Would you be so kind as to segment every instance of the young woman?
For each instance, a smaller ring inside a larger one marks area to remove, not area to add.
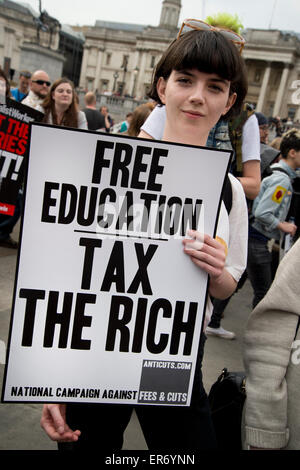
[[[231,172],[238,178],[243,187],[247,199],[252,200],[257,196],[260,188],[261,176],[259,131],[258,123],[255,115],[244,105],[242,112],[235,116],[228,114],[221,117],[215,126],[211,129],[205,145],[210,147],[235,151],[235,159],[234,159]],[[143,125],[141,129],[140,137],[151,138],[158,140],[162,139],[166,116],[166,111],[164,106],[157,106]],[[206,334],[216,336],[227,339],[235,339],[235,333],[224,329],[221,325],[223,313],[230,300],[231,296],[226,299],[214,299],[214,309],[211,320],[206,330]],[[231,31],[226,30],[224,34],[238,45],[241,53],[245,41],[238,34],[241,26],[236,17],[224,14],[208,18],[209,22],[220,28],[226,28],[229,23]],[[203,29],[207,29],[211,26],[204,22],[195,22],[195,20],[186,20],[186,23],[197,26],[199,23]],[[244,280],[247,276],[243,276],[238,288],[242,287]],[[231,128],[235,129],[232,135],[229,129]],[[238,97],[243,96],[239,90]]]
[[[80,111],[77,104],[75,91],[73,83],[66,78],[60,78],[53,83],[48,94],[41,105],[37,109],[45,114],[43,122],[68,127],[84,129],[87,129],[87,121],[84,112]]]
[[[165,104],[167,117],[163,140],[186,144],[205,145],[209,131],[221,116],[239,109],[246,93],[245,78],[243,63],[234,44],[220,32],[193,30],[182,35],[170,45],[157,66],[152,90],[157,102]],[[204,335],[202,335],[199,347],[191,403],[189,407],[163,406],[139,406],[135,407],[149,450],[156,451],[160,450],[189,451],[216,449],[216,443],[206,394],[202,382],[201,364],[203,355]],[[126,405],[112,405],[50,404],[44,406],[41,424],[51,438],[63,443],[60,448],[70,445],[74,450],[101,449],[106,452],[121,450],[123,441],[123,433],[130,419],[133,407]],[[239,182],[232,177],[233,204],[229,217],[222,203],[219,223],[228,235],[222,243],[205,234],[202,250],[197,243],[187,239],[183,241],[183,248],[194,264],[209,274],[209,291],[212,296],[226,297],[234,291],[239,277],[245,269],[247,246],[247,210],[243,190]],[[227,243],[228,256],[224,247]],[[197,238],[199,233],[192,233]]]

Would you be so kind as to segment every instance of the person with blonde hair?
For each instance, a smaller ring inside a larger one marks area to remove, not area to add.
[[[273,148],[277,149],[275,150],[280,150],[280,146],[282,139],[282,137],[275,137],[269,145]]]
[[[96,109],[96,94],[90,91],[88,92],[87,92],[84,98],[85,103],[85,107],[82,111],[84,112],[87,120],[88,129],[91,130],[98,130],[96,131],[103,130],[105,133],[105,121],[104,117],[100,112],[100,111]]]
[[[141,105],[136,108],[135,109],[132,114],[131,119],[127,133],[127,135],[132,136],[138,136],[140,132],[141,127],[144,123],[150,114],[153,110],[155,106],[155,104],[150,102]]]

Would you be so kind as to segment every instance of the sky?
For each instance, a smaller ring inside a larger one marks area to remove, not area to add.
[[[180,21],[186,18],[192,18],[203,19],[208,15],[220,12],[225,12],[238,15],[245,29],[247,28],[291,30],[300,33],[300,0],[181,0],[182,6]],[[78,25],[94,25],[96,20],[122,22],[150,25],[157,26],[159,22],[162,3],[162,0],[41,0],[43,10],[47,11],[49,15],[54,16],[63,24]],[[25,0],[18,3],[26,3],[32,6],[35,10],[39,12],[39,0]]]

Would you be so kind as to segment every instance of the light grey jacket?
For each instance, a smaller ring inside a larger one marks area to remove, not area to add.
[[[296,336],[300,307],[300,238],[280,263],[275,280],[265,297],[255,308],[249,318],[244,337],[243,356],[246,374],[246,389],[247,397],[244,410],[245,430],[245,445],[250,445],[256,447],[274,449],[284,448],[292,450],[300,450],[300,327]]]
[[[280,230],[276,228],[279,222],[285,221],[291,203],[293,188],[292,181],[297,175],[295,171],[282,159],[276,164],[272,165],[273,174],[263,179],[259,194],[255,199],[253,203],[252,213],[256,219],[251,224],[254,228],[264,235],[269,238],[280,239]],[[276,171],[276,168],[280,168],[288,173]]]

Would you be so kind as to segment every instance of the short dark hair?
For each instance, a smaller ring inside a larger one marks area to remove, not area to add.
[[[151,89],[149,93],[149,97],[157,101],[160,106],[162,104],[157,92],[157,84],[160,76],[167,80],[173,70],[196,69],[199,71],[207,73],[213,73],[230,82],[230,94],[236,93],[237,97],[235,103],[223,118],[228,119],[241,112],[242,106],[248,90],[248,84],[246,70],[244,62],[236,46],[230,41],[225,38],[220,32],[214,31],[193,30],[184,34],[178,39],[173,41],[164,53],[157,65],[154,72]]]
[[[282,158],[287,159],[289,151],[291,150],[300,151],[300,130],[295,128],[293,128],[286,132],[282,137],[282,139],[280,145],[280,150]]]
[[[31,72],[30,72],[26,70],[22,70],[21,72],[20,70],[19,77],[21,77],[22,76],[29,79],[30,77],[31,79]]]

